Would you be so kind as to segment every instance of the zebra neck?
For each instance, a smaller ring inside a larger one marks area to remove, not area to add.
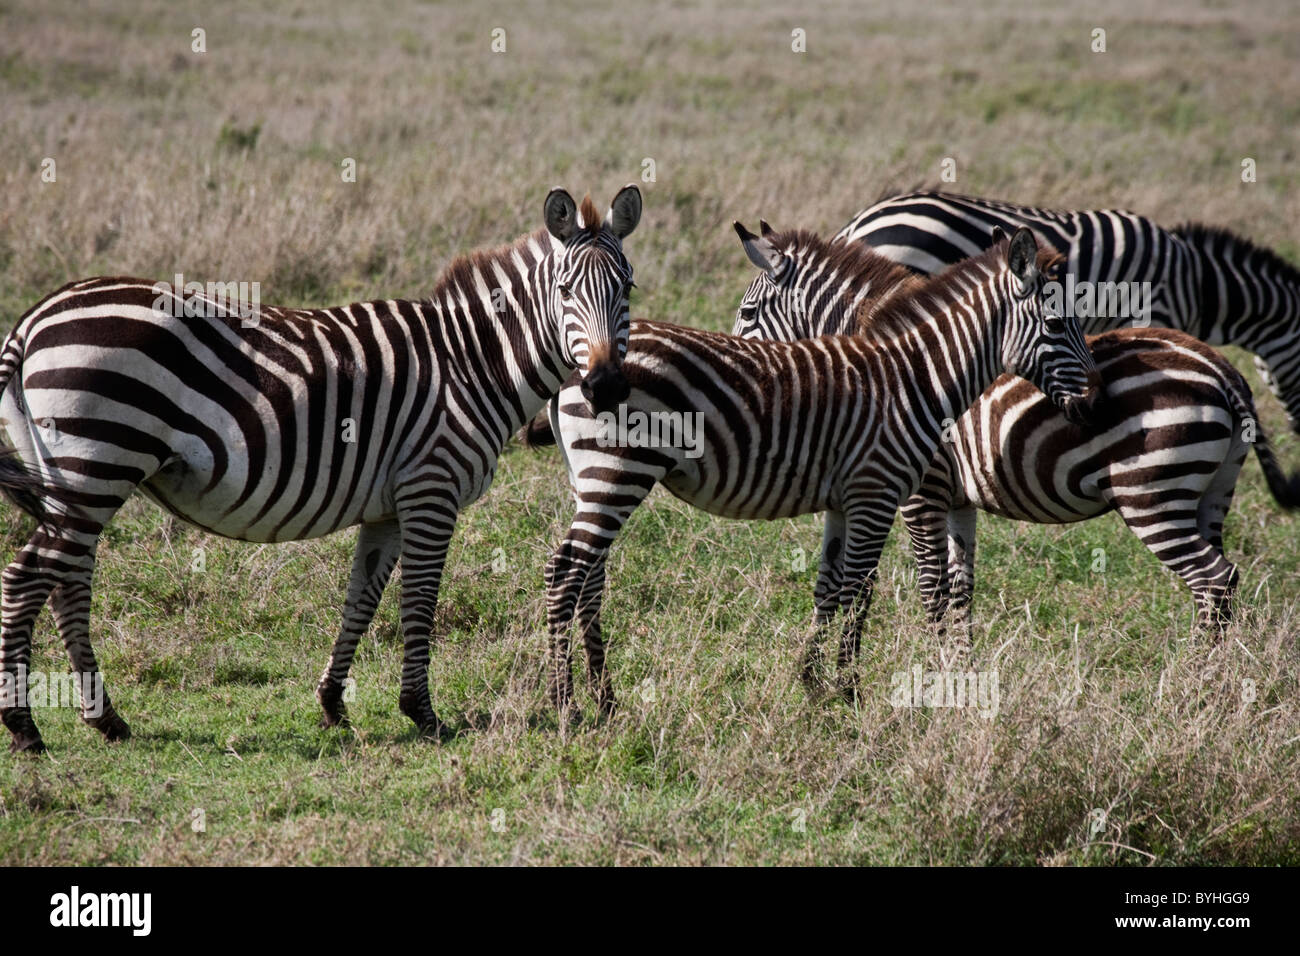
[[[966,296],[959,301],[950,303],[936,315],[897,339],[896,345],[905,369],[910,369],[915,393],[924,406],[924,416],[918,408],[915,419],[936,444],[944,429],[960,418],[993,383],[1002,372],[1003,311],[999,305],[992,316],[987,315],[979,299]],[[984,289],[985,301],[997,298]]]
[[[859,282],[851,286],[847,284],[829,293],[830,297],[826,302],[818,301],[822,297],[815,293],[811,296],[811,301],[805,304],[808,318],[808,329],[801,337],[816,337],[822,335],[852,335],[858,332],[858,308],[871,292],[870,282]]]
[[[552,255],[546,255],[529,262],[516,255],[511,261],[478,263],[450,289],[434,300],[433,306],[442,326],[445,356],[458,373],[455,377],[466,393],[466,400],[491,411],[502,442],[533,418],[560,388],[574,368],[563,348],[557,322],[551,317]]]

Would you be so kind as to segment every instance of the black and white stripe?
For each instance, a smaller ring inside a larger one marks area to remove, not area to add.
[[[137,488],[180,517],[211,532],[240,540],[271,542],[308,538],[361,524],[342,627],[317,693],[329,725],[345,719],[341,690],[355,650],[397,562],[402,561],[404,653],[399,706],[426,733],[440,732],[428,689],[429,640],[445,554],[460,510],[484,494],[508,437],[539,410],[576,368],[593,403],[607,406],[627,393],[620,366],[628,335],[628,291],[633,273],[620,244],[641,216],[640,192],[632,185],[620,192],[602,223],[588,199],[580,209],[564,190],[552,190],[545,202],[546,228],[497,250],[475,253],[452,262],[425,301],[385,300],[317,310],[264,307],[252,322],[205,302],[196,315],[175,316],[148,280],[102,278],[70,283],[22,316],[0,351],[0,409],[11,450],[0,462],[0,487],[42,522],[4,574],[0,668],[12,674],[27,667],[33,622],[48,597],[75,672],[97,671],[88,631],[91,581],[99,533]],[[28,707],[0,710],[16,749],[39,750],[43,744]],[[130,729],[106,700],[102,714],[91,721],[109,739],[127,737]]]
[[[1215,628],[1226,620],[1239,575],[1223,552],[1222,526],[1243,460],[1253,443],[1273,494],[1287,507],[1300,503],[1294,482],[1288,482],[1274,460],[1244,380],[1224,357],[1188,334],[1168,329],[1122,329],[1088,339],[1107,389],[1089,424],[1071,423],[1038,391],[1022,379],[1002,375],[946,432],[919,490],[901,507],[917,557],[921,593],[932,620],[941,620],[950,607],[968,614],[973,590],[976,508],[1017,520],[1056,524],[1074,522],[1115,510],[1153,554],[1187,583],[1196,598],[1199,624]],[[743,298],[733,331],[737,335],[780,341],[853,333],[872,326],[872,312],[919,281],[897,264],[892,271],[830,268],[795,237],[780,244],[782,289],[756,280]]]
[[[854,216],[836,237],[866,243],[878,252],[921,273],[930,274],[988,247],[991,230],[1029,227],[1066,257],[1065,271],[1081,282],[1151,282],[1152,298],[1149,325],[1182,330],[1209,344],[1232,344],[1254,352],[1260,373],[1285,406],[1291,428],[1300,432],[1300,271],[1273,252],[1224,230],[1191,223],[1167,230],[1145,217],[1121,210],[1051,210],[937,192],[916,192],[883,199]],[[1097,315],[1078,318],[1085,332],[1094,333],[1135,324],[1126,317]]]
[[[825,541],[816,590],[817,624],[826,625],[839,607],[847,613],[838,658],[846,666],[855,656],[880,554],[899,504],[915,491],[945,428],[1007,367],[1021,372],[1062,406],[1084,416],[1097,392],[1097,373],[1076,323],[1044,312],[1041,263],[1031,233],[1022,229],[1015,238],[922,285],[881,310],[871,336],[839,336],[785,343],[755,341],[673,325],[635,321],[624,367],[631,390],[625,412],[671,422],[673,416],[700,416],[702,441],[638,445],[632,435],[610,434],[609,423],[594,415],[575,387],[566,387],[551,405],[551,429],[560,439],[577,501],[571,528],[547,565],[548,623],[552,645],[551,697],[562,710],[572,699],[569,631],[575,615],[588,653],[589,675],[601,710],[614,706],[599,623],[606,554],[625,521],[659,481],[675,495],[714,514],[741,519],[776,518],[827,511]],[[791,270],[779,262],[782,237],[752,237],[737,226],[747,250],[764,271],[759,280],[779,294]],[[826,243],[808,236],[815,267],[851,272],[845,260],[880,260],[864,247]]]

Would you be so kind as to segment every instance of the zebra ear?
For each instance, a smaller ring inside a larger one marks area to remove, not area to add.
[[[544,219],[547,229],[553,237],[562,242],[566,242],[577,232],[577,205],[566,190],[556,187],[549,192],[544,203]]]
[[[636,228],[642,213],[642,199],[638,186],[634,184],[627,184],[616,196],[611,204],[604,221],[605,226],[621,241]]]
[[[996,245],[1007,238],[1005,233],[1001,227],[995,225],[991,232],[991,244]]]
[[[758,268],[766,273],[771,277],[776,275],[785,263],[785,258],[772,244],[767,238],[761,238],[749,232],[740,222],[736,221],[733,225],[751,262]]]
[[[760,219],[760,232],[763,237],[768,237],[774,234],[775,230],[769,225],[767,221]]]
[[[1031,231],[1027,227],[1018,228],[1011,240],[1008,252],[1008,268],[1017,277],[1023,289],[1032,284],[1037,275],[1037,244]]]

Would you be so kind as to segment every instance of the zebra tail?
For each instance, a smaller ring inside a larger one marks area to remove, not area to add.
[[[1280,506],[1287,509],[1300,508],[1300,473],[1287,476],[1273,452],[1265,432],[1258,418],[1250,390],[1244,379],[1237,375],[1234,388],[1230,389],[1232,402],[1241,424],[1249,421],[1254,423],[1254,437],[1253,446],[1270,492]]]
[[[556,437],[550,423],[546,407],[535,418],[518,433],[518,437],[525,447],[535,448],[557,445]]]
[[[1271,493],[1280,506],[1289,509],[1300,508],[1300,474],[1286,475],[1275,456],[1262,429],[1257,425],[1254,448],[1262,470]]]
[[[31,471],[13,448],[0,446],[0,493],[19,509],[35,518],[42,524],[48,524],[54,516],[44,502],[50,491],[39,475]]]
[[[19,509],[35,518],[42,524],[48,524],[54,515],[46,505],[47,497],[53,489],[49,488],[38,474],[34,472],[23,462],[16,449],[0,443],[0,493]],[[21,326],[11,331],[0,350],[0,396],[8,388],[14,375],[21,367],[24,349],[24,342],[19,330]]]

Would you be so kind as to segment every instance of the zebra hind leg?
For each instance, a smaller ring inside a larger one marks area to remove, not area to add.
[[[1238,570],[1198,527],[1199,498],[1191,505],[1185,497],[1153,505],[1149,499],[1117,500],[1117,509],[1130,529],[1159,560],[1185,582],[1193,594],[1197,609],[1195,630],[1219,634],[1231,615],[1231,602],[1239,580]]]
[[[840,672],[839,681],[842,695],[851,701],[857,695],[857,680],[852,668],[859,651],[863,626],[872,601],[879,561],[897,510],[896,501],[882,495],[870,506],[846,515],[848,529],[844,561],[844,581],[840,597],[841,607],[846,611],[846,620],[842,634],[838,658]]]
[[[415,723],[421,736],[436,739],[444,737],[448,730],[432,709],[428,672],[434,621],[441,577],[450,540],[454,532],[457,515],[454,499],[440,497],[435,502],[423,497],[417,505],[399,506],[401,535],[402,593],[401,610],[404,644],[399,710]]]
[[[396,520],[362,526],[356,546],[341,627],[333,647],[329,661],[316,689],[316,695],[323,711],[321,727],[346,726],[347,716],[344,695],[348,675],[358,643],[368,628],[396,563],[402,541]]]
[[[581,721],[581,713],[573,703],[572,659],[570,632],[577,608],[586,590],[587,582],[594,572],[594,566],[575,545],[570,533],[548,560],[545,570],[545,580],[547,592],[548,656],[548,696],[557,713],[573,722]],[[602,568],[600,582],[603,587],[603,555],[598,561]]]
[[[605,562],[603,556],[591,569],[582,590],[577,611],[578,625],[587,657],[589,686],[595,699],[598,712],[602,716],[611,716],[617,708],[610,675],[606,665],[605,647],[601,630],[600,617],[605,577]]]
[[[117,713],[103,685],[94,651],[89,638],[89,621],[91,606],[91,571],[85,571],[69,577],[54,588],[49,598],[51,611],[64,644],[74,673],[78,678],[83,720],[90,726],[98,730],[107,742],[115,742],[130,739],[130,727]]]
[[[45,747],[24,692],[31,653],[32,629],[41,609],[56,587],[62,591],[55,605],[56,617],[80,681],[97,681],[98,670],[90,646],[87,627],[95,548],[103,523],[81,517],[68,520],[68,527],[55,527],[47,522],[37,527],[26,545],[0,575],[0,674],[4,675],[0,691],[0,720],[12,734],[11,752],[41,753]],[[130,735],[127,726],[108,706],[93,724],[113,740]],[[59,587],[71,577],[75,586],[65,591]]]
[[[822,686],[821,673],[824,661],[822,641],[838,609],[842,583],[845,530],[844,515],[840,512],[828,511],[825,516],[822,547],[814,593],[814,613],[813,632],[804,651],[800,672],[801,681],[812,691],[819,691]]]

